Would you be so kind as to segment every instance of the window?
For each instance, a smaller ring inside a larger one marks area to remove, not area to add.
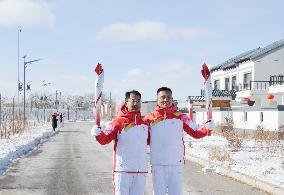
[[[230,78],[228,77],[226,78],[225,79],[225,90],[229,90],[230,86]]]
[[[251,73],[246,73],[244,74],[243,85],[243,89],[249,89],[250,85],[250,80],[251,82],[252,77]]]
[[[232,76],[232,84],[231,89],[236,91],[237,89],[236,76]]]
[[[215,90],[219,90],[220,88],[220,80],[214,80],[214,88]]]
[[[260,112],[260,122],[263,122],[263,112]]]
[[[244,121],[247,122],[247,112],[244,112]]]

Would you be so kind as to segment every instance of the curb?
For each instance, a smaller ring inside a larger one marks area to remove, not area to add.
[[[254,178],[239,172],[230,170],[231,169],[227,169],[219,165],[216,165],[217,168],[216,169],[218,174],[233,178],[237,180],[247,184],[251,186],[269,193],[276,195],[283,195],[284,193],[284,188],[282,188],[273,184]],[[186,158],[191,161],[199,164],[203,166],[205,166],[209,163],[205,160],[197,157],[191,156],[187,156]]]

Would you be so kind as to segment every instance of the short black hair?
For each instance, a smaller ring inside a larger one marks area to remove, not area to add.
[[[134,94],[139,96],[141,99],[141,93],[136,90],[130,90],[132,91],[127,91],[125,94],[125,101],[126,101],[130,98],[130,94]]]
[[[172,95],[172,90],[170,88],[166,87],[160,87],[157,91],[157,96],[159,92],[162,91],[167,91],[171,93]]]

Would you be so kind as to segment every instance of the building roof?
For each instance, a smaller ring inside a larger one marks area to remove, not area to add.
[[[251,61],[256,60],[273,52],[283,47],[284,47],[284,39],[277,41],[263,48],[259,47],[240,54],[222,63],[211,68],[211,70],[212,72],[218,70],[224,70],[232,68],[235,68],[238,64],[243,62],[246,61]]]

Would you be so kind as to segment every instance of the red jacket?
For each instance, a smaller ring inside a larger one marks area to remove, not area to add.
[[[118,172],[147,172],[147,140],[149,143],[149,129],[145,122],[142,120],[140,112],[129,112],[124,105],[119,113],[119,116],[110,123],[103,132],[96,136],[96,140],[102,145],[107,144],[114,140],[114,158],[113,171]]]
[[[150,138],[151,158],[151,164],[156,165],[184,165],[184,152],[183,131],[195,138],[201,138],[207,135],[210,135],[210,131],[204,127],[198,130],[196,129],[194,124],[186,115],[182,113],[177,111],[176,107],[173,106],[167,109],[163,109],[157,106],[153,112],[146,116],[144,120],[150,125],[150,132],[151,140]]]

